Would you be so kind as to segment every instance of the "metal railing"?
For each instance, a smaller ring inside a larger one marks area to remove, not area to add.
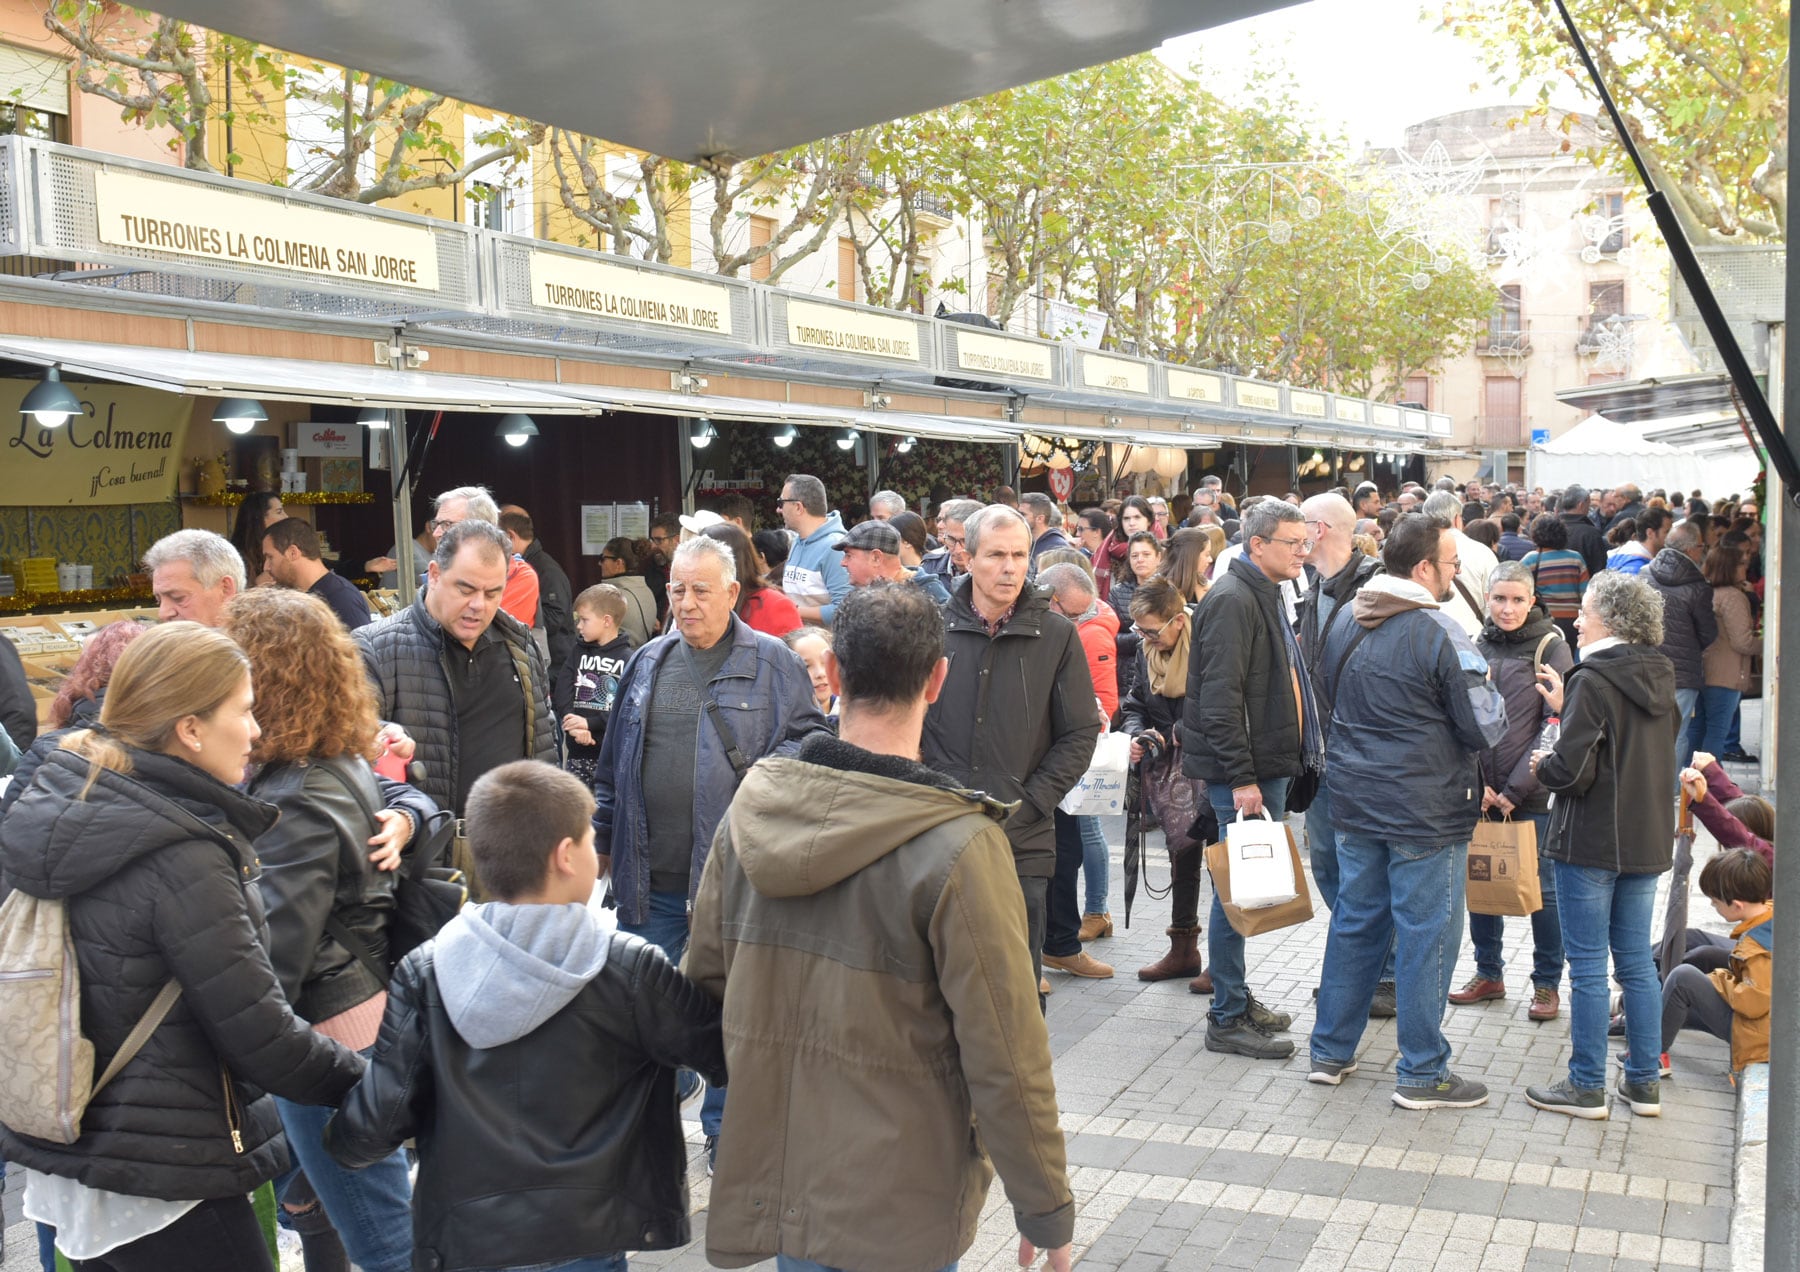
[[[1487,328],[1477,336],[1476,350],[1481,353],[1497,355],[1510,355],[1528,353],[1531,347],[1529,321],[1510,315],[1510,320],[1497,317],[1490,318]]]

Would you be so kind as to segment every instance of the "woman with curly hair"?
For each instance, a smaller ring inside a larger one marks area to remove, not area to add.
[[[224,630],[248,655],[263,732],[251,751],[256,768],[247,792],[281,810],[278,824],[255,841],[268,915],[270,958],[288,1002],[316,1031],[366,1055],[372,1050],[386,1003],[387,933],[394,907],[394,871],[404,847],[437,810],[430,799],[407,785],[380,782],[370,765],[378,725],[375,699],[356,644],[325,603],[295,590],[269,588],[240,593],[225,608]],[[330,1244],[329,1227],[314,1222],[321,1203],[350,1260],[368,1272],[405,1272],[412,1267],[409,1168],[400,1151],[365,1172],[340,1168],[323,1148],[322,1131],[330,1110],[276,1100],[304,1185],[297,1177],[282,1181],[284,1205],[309,1247],[309,1267]]]
[[[92,728],[99,721],[106,688],[119,657],[133,641],[150,629],[136,621],[119,621],[99,630],[88,638],[77,661],[63,683],[50,708],[52,731],[40,734],[19,761],[4,797],[0,797],[0,816],[10,809],[23,793],[46,755],[58,748],[63,737],[75,730]]]

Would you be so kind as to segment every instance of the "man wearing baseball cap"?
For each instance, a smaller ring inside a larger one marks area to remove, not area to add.
[[[948,603],[949,594],[937,576],[918,570],[907,570],[901,558],[902,535],[889,521],[870,519],[855,526],[834,546],[843,556],[843,563],[853,588],[865,587],[878,582],[911,583],[940,605]]]

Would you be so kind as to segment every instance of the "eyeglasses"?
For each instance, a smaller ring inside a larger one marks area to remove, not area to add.
[[[940,534],[939,538],[942,543],[954,547],[962,547],[966,546],[966,538],[963,536],[957,536],[945,534]]]
[[[1298,554],[1304,555],[1309,554],[1313,549],[1313,544],[1311,540],[1306,538],[1294,539],[1270,538],[1267,542],[1284,546],[1289,548]]]
[[[452,525],[457,524],[459,519],[435,519],[427,522],[427,528],[431,533],[438,534],[444,532]]]
[[[623,558],[616,555],[606,554],[602,554],[599,558],[601,562],[610,562],[623,563]]]
[[[653,531],[650,536],[650,541],[654,544],[660,544],[670,542],[675,540],[676,536],[667,532],[659,531]]]
[[[720,590],[713,585],[701,583],[689,585],[675,582],[666,585],[666,593],[672,601],[680,602],[686,598],[690,591],[696,600],[704,602]]]
[[[1447,561],[1439,560],[1435,560],[1434,563],[1440,566],[1449,567],[1453,572],[1460,572],[1461,564],[1459,558],[1453,558]]]
[[[788,504],[803,505],[804,501],[798,498],[781,497],[777,499],[777,507]]]
[[[1159,639],[1164,632],[1174,625],[1175,620],[1171,620],[1154,629],[1147,628],[1140,622],[1136,625],[1141,637],[1145,639],[1154,640]]]

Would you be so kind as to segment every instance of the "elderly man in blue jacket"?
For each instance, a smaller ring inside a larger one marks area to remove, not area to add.
[[[1310,1081],[1333,1086],[1357,1068],[1356,1053],[1391,939],[1396,945],[1399,1060],[1393,1103],[1407,1109],[1476,1107],[1487,1100],[1486,1086],[1450,1072],[1450,1049],[1440,1026],[1462,936],[1467,845],[1481,810],[1480,753],[1498,741],[1505,728],[1505,705],[1483,659],[1455,620],[1438,607],[1451,596],[1458,568],[1457,539],[1448,520],[1426,514],[1408,514],[1397,521],[1383,548],[1385,574],[1371,579],[1334,618],[1322,656],[1322,689],[1332,708],[1327,754],[1341,874],[1337,902],[1333,905],[1311,1053]]]
[[[718,541],[702,536],[679,545],[670,564],[668,595],[675,630],[636,650],[623,670],[596,769],[594,825],[602,875],[610,872],[621,929],[659,946],[677,964],[688,945],[690,909],[715,832],[750,764],[769,755],[795,756],[805,736],[825,729],[804,664],[783,642],[753,630],[733,613],[740,590],[733,554]],[[701,1118],[711,1159],[723,1109],[723,1091],[710,1091]]]

